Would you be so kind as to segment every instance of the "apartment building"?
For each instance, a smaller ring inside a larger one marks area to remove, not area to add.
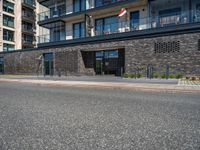
[[[5,51],[3,52],[12,51],[18,49],[34,48],[36,44],[36,37],[35,39],[36,31],[36,6],[34,0],[0,0],[0,51]]]
[[[181,73],[187,75],[200,75],[200,4],[199,0],[108,0],[38,0],[38,8],[37,49],[22,50],[14,53],[5,53],[0,55],[4,63],[4,68],[6,73],[29,74],[56,75],[114,75],[119,76],[125,73],[137,73],[139,72],[145,76],[152,76],[152,72],[166,72],[166,70],[172,74]],[[8,60],[12,58],[17,61],[11,64]]]

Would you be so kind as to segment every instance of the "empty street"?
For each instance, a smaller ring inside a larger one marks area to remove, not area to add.
[[[170,150],[177,149],[200,150],[200,94],[196,93],[148,92],[142,92],[131,90],[120,90],[87,88],[57,87],[50,87],[46,86],[17,83],[2,83],[0,85],[0,149],[3,150],[68,150],[122,150],[138,149],[159,150],[165,149]]]

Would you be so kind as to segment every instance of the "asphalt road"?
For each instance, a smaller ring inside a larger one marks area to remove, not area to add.
[[[169,93],[137,92],[121,90],[74,88],[48,87],[42,86],[17,84],[13,85],[9,83],[0,83],[0,150],[46,150],[44,149],[53,150],[111,150],[135,150],[139,149],[148,150],[185,150],[200,149],[200,94]]]

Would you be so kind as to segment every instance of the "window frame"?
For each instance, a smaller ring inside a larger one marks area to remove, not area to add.
[[[13,17],[3,14],[3,25],[11,28],[14,28],[15,24],[14,17]],[[9,24],[13,23],[12,24],[12,25]]]
[[[86,26],[85,22],[77,22],[79,23],[74,23],[73,26],[73,39],[83,38],[86,37]],[[78,37],[75,37],[75,26],[78,25],[78,29],[79,33]],[[83,28],[82,26],[83,24]],[[83,31],[84,32],[82,32],[82,31]],[[83,33],[83,36],[82,34]]]
[[[3,0],[3,11],[4,11],[8,13],[14,14],[15,12],[15,7],[14,6],[15,4],[10,2],[6,0]],[[11,8],[12,8],[13,6],[13,9],[8,9]],[[11,10],[13,11],[8,11]],[[5,5],[6,5],[6,6],[5,7]],[[11,7],[11,5],[12,5],[12,6]],[[10,6],[10,7],[9,8],[9,6]]]

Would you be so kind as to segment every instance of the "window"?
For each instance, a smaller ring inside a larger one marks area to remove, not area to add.
[[[127,1],[125,0],[95,0],[95,7],[98,7],[110,4],[121,1]]]
[[[14,31],[10,31],[10,30],[3,29],[3,40],[12,41],[14,41]]]
[[[23,0],[23,2],[29,5],[34,6],[35,5],[35,1],[33,0]]]
[[[75,13],[76,12],[87,10],[86,9],[86,0],[74,0],[74,6],[73,4],[74,8],[73,7]]]
[[[194,17],[195,21],[196,22],[200,22],[200,4],[197,4],[196,7],[196,13]]]
[[[198,51],[200,51],[200,38],[198,41]]]
[[[112,51],[105,51],[104,53],[104,57],[108,59],[109,58],[118,58],[119,57],[118,54],[118,50],[112,50],[114,51],[110,50]]]
[[[136,12],[131,12],[130,15],[130,26],[132,30],[139,30],[139,11],[134,11]]]
[[[23,38],[23,43],[33,44],[33,36],[24,34],[22,38]]]
[[[50,38],[51,42],[56,41],[60,41],[65,40],[65,34],[66,36],[65,31],[65,26],[61,25],[57,26],[56,26],[52,28],[51,27],[50,34]]]
[[[14,14],[14,4],[5,0],[3,2],[3,11]]]
[[[22,25],[22,29],[28,31],[33,31],[33,25],[31,23],[25,22],[23,20]]]
[[[13,51],[15,48],[15,46],[11,44],[8,44],[4,43],[3,46],[3,51]]]
[[[32,10],[26,9],[23,8],[22,10],[22,14],[24,17],[28,17],[29,18],[34,19],[34,12]]]
[[[77,23],[73,25],[73,37],[74,39],[77,38],[85,37],[85,23],[83,22],[79,23]]]
[[[13,28],[14,28],[14,18],[6,15],[3,15],[3,25],[6,26]]]
[[[118,18],[115,16],[111,16],[113,17],[101,18],[103,19],[98,19],[95,21],[95,25],[96,29],[95,28],[96,32],[96,36],[97,35],[109,34],[118,32]]]
[[[175,9],[171,9],[159,11],[159,20],[160,26],[168,26],[172,25],[179,24],[181,20],[181,8],[173,8]],[[185,23],[188,21],[187,18],[184,18]]]
[[[64,4],[62,5],[57,6],[57,8],[54,7],[50,8],[50,16],[52,17],[56,17],[64,15],[66,12],[66,5]]]

